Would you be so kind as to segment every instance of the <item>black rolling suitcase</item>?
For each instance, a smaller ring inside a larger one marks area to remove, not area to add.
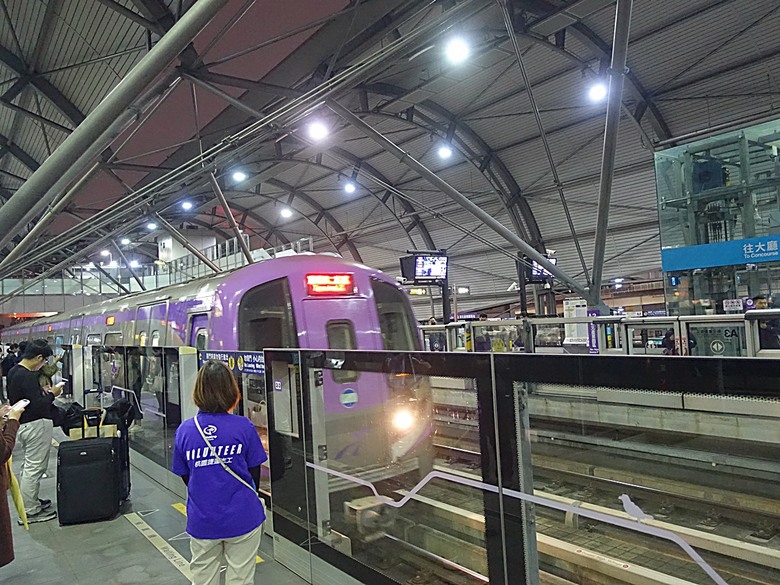
[[[59,445],[57,461],[57,500],[58,516],[60,525],[75,524],[110,519],[118,515],[123,488],[123,464],[120,455],[122,438],[96,437],[63,442]],[[129,491],[129,466],[128,464],[127,485]]]

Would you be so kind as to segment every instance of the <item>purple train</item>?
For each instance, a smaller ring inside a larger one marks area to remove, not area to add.
[[[40,319],[0,332],[0,339],[5,344],[35,338],[46,338],[54,345],[111,345],[164,347],[191,346],[199,349],[259,351],[265,348],[328,348],[372,350],[414,350],[420,347],[418,330],[406,295],[394,281],[379,271],[332,256],[304,254],[260,262],[231,272],[143,293],[128,295],[47,318]]]
[[[155,445],[164,443],[164,433],[195,412],[190,395],[195,366],[186,369],[176,360],[165,357],[192,348],[214,351],[261,351],[266,348],[390,350],[419,350],[422,344],[407,295],[393,280],[379,271],[327,255],[303,254],[259,262],[227,273],[142,293],[131,294],[1,331],[0,338],[4,344],[45,337],[54,347],[70,349],[74,398],[89,405],[88,388],[121,388],[134,394],[144,416],[145,436],[132,443],[139,447],[150,444],[149,458],[167,467],[165,452],[154,453]],[[327,428],[329,453],[344,466],[365,467],[367,453],[364,448],[359,457],[353,444],[382,417],[395,416],[394,409],[404,413],[409,409],[399,402],[387,378],[377,374],[334,371],[324,377],[322,413]],[[368,457],[378,463],[396,461],[407,453],[409,437],[378,429],[372,441],[377,449],[388,440],[393,453]],[[258,394],[248,393],[245,406],[248,413],[260,407]],[[416,425],[414,434],[425,433],[421,425]],[[416,417],[421,424],[426,417]]]

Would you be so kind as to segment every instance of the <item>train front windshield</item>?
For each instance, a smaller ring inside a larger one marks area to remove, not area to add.
[[[420,349],[419,339],[416,330],[414,317],[407,299],[402,291],[390,284],[376,279],[372,279],[372,285],[379,321],[380,329],[383,341],[384,350],[413,350]]]

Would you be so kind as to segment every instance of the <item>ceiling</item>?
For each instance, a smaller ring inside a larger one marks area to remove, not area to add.
[[[338,253],[392,273],[398,271],[398,257],[411,249],[447,249],[451,257],[451,281],[472,288],[462,310],[506,300],[515,277],[515,246],[384,143],[342,112],[345,108],[535,249],[555,249],[560,268],[584,286],[592,270],[606,106],[588,99],[589,86],[607,76],[616,8],[611,0],[512,0],[506,5],[560,185],[556,184],[500,2],[393,0],[228,0],[185,52],[156,77],[130,109],[129,121],[99,145],[100,154],[74,164],[70,188],[47,193],[45,203],[58,206],[51,222],[44,209],[6,237],[0,276],[55,274],[95,253],[111,239],[130,237],[127,255],[141,259],[155,255],[154,236],[144,226],[157,213],[177,227],[194,226],[231,238],[231,214],[256,249],[312,236],[317,250]],[[652,153],[708,128],[769,117],[780,107],[780,5],[774,0],[636,0],[633,9],[605,256],[604,279],[642,275],[661,266]],[[96,108],[195,3],[187,0],[0,0],[0,197],[5,203]],[[470,42],[471,54],[462,64],[449,64],[442,47],[456,35]],[[329,137],[317,143],[307,135],[307,125],[316,119],[329,127]],[[217,199],[208,176],[213,172],[229,204],[230,215]],[[444,161],[437,153],[442,143],[452,144],[453,155]],[[21,241],[25,252],[9,259],[8,252]],[[249,175],[243,182],[232,179],[237,168]],[[186,198],[195,208],[186,212],[178,205]],[[344,192],[348,180],[356,184],[354,193]]]

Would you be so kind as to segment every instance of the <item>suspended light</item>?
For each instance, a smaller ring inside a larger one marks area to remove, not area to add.
[[[102,250],[100,253],[100,255],[104,257],[108,257],[110,254],[109,250]]]
[[[451,157],[453,153],[452,148],[447,145],[443,145],[439,147],[438,152],[439,157],[443,159],[447,159]]]
[[[181,206],[183,210],[188,211],[192,209],[193,208],[193,204],[192,203],[188,201],[185,201],[181,203]]]
[[[130,243],[130,239],[128,238],[122,238],[121,243],[123,245],[129,245]]]
[[[292,210],[288,208],[284,208],[280,211],[280,215],[284,218],[290,218],[293,214]]]
[[[320,141],[327,137],[329,133],[327,126],[321,122],[313,122],[308,125],[308,134],[311,139],[315,141]]]
[[[346,181],[344,188],[345,192],[351,194],[355,192],[356,190],[356,186],[352,181],[348,181],[347,183]]]
[[[130,267],[133,268],[138,268],[140,265],[138,261],[136,260],[131,260],[130,263]]]
[[[153,231],[157,229],[157,224],[153,222],[148,222],[150,223],[147,223],[146,227],[149,231]]]
[[[606,97],[608,92],[607,86],[603,83],[600,82],[595,84],[590,88],[589,93],[589,97],[591,101],[595,102],[599,102],[603,101]]]
[[[470,54],[470,46],[461,38],[452,38],[447,44],[445,48],[445,53],[449,61],[454,64],[460,63],[466,60]]]
[[[118,265],[116,261],[112,260],[107,266],[107,268],[117,268],[118,266]]]
[[[236,182],[242,182],[247,178],[247,174],[242,171],[235,171],[232,175],[233,180]]]

